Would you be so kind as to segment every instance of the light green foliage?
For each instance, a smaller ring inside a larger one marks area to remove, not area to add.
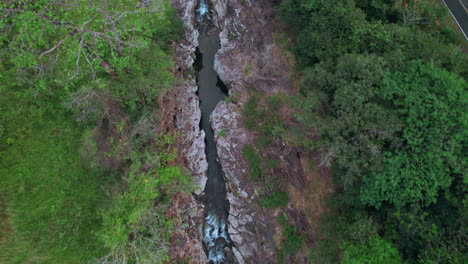
[[[187,180],[178,168],[174,167],[162,167],[158,169],[145,172],[138,172],[142,169],[138,166],[132,169],[126,184],[128,185],[127,189],[120,194],[114,197],[110,208],[101,210],[101,214],[103,221],[102,230],[100,236],[106,248],[112,250],[104,257],[96,261],[99,262],[119,263],[125,260],[130,261],[140,261],[140,263],[156,263],[168,260],[169,239],[172,231],[172,221],[164,217],[164,212],[165,196],[172,192],[183,191],[182,187],[187,184]],[[154,201],[158,201],[159,207],[153,205]]]
[[[167,0],[133,1],[92,1],[8,0],[0,3],[0,170],[2,183],[0,190],[2,194],[1,218],[0,263],[86,263],[91,260],[97,263],[137,263],[160,263],[167,260],[168,242],[173,222],[165,216],[166,204],[175,192],[191,190],[191,184],[182,170],[169,164],[177,154],[172,146],[173,138],[166,135],[157,136],[156,98],[172,85],[173,64],[171,42],[179,38],[183,28]]]
[[[171,70],[174,66],[170,57],[169,42],[179,38],[182,28],[181,22],[174,18],[174,11],[165,0],[145,1],[146,5],[142,6],[133,1],[63,1],[59,3],[47,0],[35,1],[17,1],[13,0],[8,3],[1,4],[0,8],[8,10],[0,15],[5,22],[2,31],[9,33],[4,36],[8,40],[1,44],[6,58],[18,78],[18,84],[30,86],[35,90],[36,95],[47,96],[53,95],[61,98],[69,96],[68,92],[75,91],[81,87],[98,90],[98,94],[103,93],[100,79],[107,79],[109,75],[115,78],[109,85],[112,89],[112,94],[119,97],[122,105],[130,109],[133,115],[145,105],[154,104],[154,97],[169,87],[172,80]],[[88,100],[94,99],[89,95]]]
[[[171,34],[165,27],[171,26],[170,14],[165,11],[169,8],[168,3],[164,1],[147,1],[148,5],[144,6],[137,6],[134,1],[108,1],[104,2],[72,1],[59,3],[47,0],[39,1],[14,1],[2,4],[1,8],[10,11],[2,12],[5,24],[9,31],[11,41],[7,47],[15,52],[16,59],[13,61],[19,70],[33,66],[39,66],[42,74],[53,73],[55,77],[65,77],[55,79],[56,84],[66,81],[74,80],[73,75],[66,73],[76,70],[90,73],[97,69],[101,61],[107,61],[119,73],[126,67],[130,67],[132,58],[127,56],[140,48],[148,47],[152,42],[152,37],[156,38],[156,34],[165,37]],[[55,55],[65,60],[55,60]]]
[[[148,108],[156,106],[156,97],[164,93],[167,89],[171,87],[173,80],[173,75],[170,70],[174,65],[168,54],[154,44],[144,49],[142,49],[132,56],[135,61],[131,69],[125,71],[119,74],[119,78],[112,80],[109,85],[112,87],[112,93],[119,98],[119,103],[125,107],[133,118],[137,118],[142,111],[148,111]]]
[[[382,264],[397,264],[402,263],[401,257],[399,255],[398,250],[394,248],[392,244],[380,238],[376,237],[371,239],[366,243],[359,244],[355,245],[347,245],[344,250],[343,257],[341,263],[346,264],[365,264],[369,263]]]
[[[222,137],[226,137],[227,135],[225,131],[224,130],[220,130],[219,133],[220,136]]]
[[[7,263],[21,257],[25,259],[38,257],[37,254],[56,263],[81,263],[94,254],[98,254],[102,249],[93,236],[102,221],[96,214],[97,201],[102,198],[96,178],[107,177],[107,173],[85,168],[77,151],[80,145],[80,129],[71,123],[58,124],[53,120],[43,120],[42,124],[32,121],[35,126],[31,131],[31,135],[1,151],[1,165],[2,185],[0,189],[8,202],[9,221],[14,229],[14,238],[10,236],[10,244],[0,251],[7,252],[13,247],[21,244],[13,255],[3,257]],[[66,121],[63,117],[57,121]],[[38,251],[29,251],[34,247]]]

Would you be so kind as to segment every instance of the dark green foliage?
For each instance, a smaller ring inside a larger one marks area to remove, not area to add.
[[[285,255],[292,254],[296,252],[301,248],[303,241],[303,240],[297,233],[294,226],[286,226],[283,231],[283,235],[285,239],[283,243],[283,247],[282,252]]]
[[[287,192],[277,191],[270,195],[261,199],[260,203],[262,207],[267,208],[276,208],[283,207],[287,206],[287,205],[289,201],[288,194]]]
[[[262,149],[272,145],[273,141],[277,138],[281,137],[284,133],[284,126],[279,112],[283,102],[280,94],[265,98],[267,102],[263,102],[258,95],[253,95],[247,102],[242,113],[246,118],[245,123],[247,128],[258,133],[257,143],[258,147]]]
[[[245,146],[242,152],[243,157],[245,158],[249,166],[249,173],[250,177],[254,180],[256,180],[260,178],[262,174],[262,171],[260,165],[261,159],[260,161],[260,156],[256,151],[252,145]]]
[[[400,60],[422,59],[427,62],[432,60],[436,66],[441,66],[456,73],[466,74],[467,55],[460,52],[457,46],[447,44],[435,38],[429,33],[420,31],[415,28],[383,23],[379,20],[375,21],[367,21],[365,12],[355,7],[354,1],[337,0],[329,1],[316,1],[284,0],[280,6],[280,10],[283,16],[297,28],[295,52],[300,63],[303,68],[317,63],[335,59],[347,53],[373,53],[388,58],[391,62],[392,67],[401,67],[405,62]],[[377,5],[383,1],[371,1]]]
[[[298,233],[296,229],[293,225],[288,224],[288,217],[283,213],[278,216],[278,220],[282,228],[282,242],[279,250],[277,255],[280,263],[286,263],[284,258],[288,256],[292,256],[300,250],[303,244],[303,239]]]
[[[442,28],[439,34],[440,34],[440,38],[446,43],[452,43],[458,45],[460,45],[463,41],[453,30],[448,27],[443,27],[445,28]]]
[[[297,131],[317,131],[318,138],[304,132],[297,142],[310,149],[319,149],[322,154],[321,165],[333,166],[340,192],[336,195],[341,202],[336,209],[341,213],[322,225],[323,236],[311,255],[320,262],[338,262],[341,254],[345,263],[401,263],[400,255],[410,262],[431,263],[462,263],[467,261],[460,252],[466,251],[466,230],[461,223],[465,217],[463,213],[467,187],[464,179],[467,116],[466,80],[462,79],[467,74],[467,56],[455,45],[460,43],[451,31],[438,23],[447,12],[427,1],[345,0],[322,1],[284,0],[279,7],[280,15],[286,23],[294,27],[295,52],[303,78],[303,83],[297,117],[301,123]],[[353,218],[359,213],[359,219]]]
[[[336,165],[346,168],[340,179],[346,188],[351,187],[358,180],[360,175],[380,166],[380,162],[384,145],[398,145],[398,140],[396,134],[401,127],[401,122],[393,111],[386,106],[377,95],[378,89],[383,76],[384,59],[375,56],[350,54],[338,58],[335,65],[328,63],[319,63],[314,68],[305,70],[304,85],[309,92],[303,106],[306,111],[300,118],[304,124],[314,125],[321,139],[319,147],[324,153],[322,164],[329,164],[335,159]],[[328,115],[316,116],[314,110],[320,108],[325,109]]]
[[[426,65],[419,62],[413,62],[402,72],[386,73],[382,82],[380,93],[383,99],[389,100],[393,103],[395,111],[405,123],[403,130],[401,131],[402,145],[395,149],[388,149],[383,159],[383,171],[374,172],[365,177],[362,189],[362,198],[365,203],[378,207],[384,200],[400,208],[409,203],[418,203],[426,205],[436,202],[440,190],[446,190],[451,184],[453,175],[461,174],[465,166],[462,151],[463,142],[467,139],[466,124],[468,119],[466,114],[467,102],[464,98],[465,81],[450,73],[430,65]]]
[[[377,20],[386,21],[394,23],[398,22],[402,20],[402,14],[398,10],[397,6],[397,2],[393,0],[384,0],[380,1],[372,0],[356,0],[356,7],[363,9],[365,13],[368,20]]]

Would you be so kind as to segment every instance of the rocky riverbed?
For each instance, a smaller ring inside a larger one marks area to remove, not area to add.
[[[244,128],[240,112],[242,106],[248,98],[248,89],[253,89],[268,94],[272,94],[281,91],[290,94],[291,84],[290,77],[292,70],[281,50],[275,43],[274,34],[274,11],[272,1],[258,0],[213,0],[215,24],[222,30],[220,34],[221,48],[216,55],[215,68],[220,78],[226,85],[234,103],[220,102],[211,116],[212,127],[215,131],[219,160],[226,179],[230,207],[228,219],[229,234],[233,242],[233,252],[239,263],[277,263],[275,256],[276,250],[274,238],[275,230],[274,223],[275,217],[258,206],[258,187],[249,177],[247,173],[247,165],[241,153],[245,145],[253,142],[254,137],[248,130]],[[219,131],[224,131],[226,135],[221,137]]]
[[[215,58],[215,69],[229,90],[229,94],[234,103],[220,102],[212,114],[210,119],[214,131],[219,160],[226,182],[230,206],[228,220],[228,231],[233,243],[232,252],[237,263],[276,263],[276,250],[274,238],[275,228],[273,224],[275,217],[258,206],[257,187],[247,174],[247,165],[241,154],[244,146],[253,142],[254,136],[244,128],[240,111],[242,106],[248,98],[248,88],[269,94],[281,91],[288,93],[291,86],[290,77],[292,70],[281,50],[275,43],[274,34],[274,11],[272,1],[262,0],[212,0],[212,14],[214,23],[220,30],[221,47]],[[180,223],[176,223],[177,231],[172,238],[173,246],[171,254],[173,261],[185,260],[191,263],[208,263],[202,248],[203,207],[198,198],[206,182],[207,163],[205,153],[204,133],[199,129],[200,111],[196,94],[197,87],[193,76],[185,76],[179,74],[180,79],[164,100],[167,128],[178,131],[179,162],[190,170],[198,187],[194,196],[181,198],[173,202],[173,212],[181,217]],[[177,10],[186,27],[185,39],[174,46],[178,70],[182,73],[191,68],[197,43],[198,33],[195,27],[195,12],[197,1],[191,0],[171,0],[172,4]]]

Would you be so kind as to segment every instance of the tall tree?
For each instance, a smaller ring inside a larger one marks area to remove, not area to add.
[[[366,176],[362,188],[362,198],[365,203],[378,207],[385,201],[400,207],[410,203],[420,203],[424,206],[436,202],[440,190],[446,190],[450,185],[454,177],[461,177],[465,163],[462,151],[466,145],[468,117],[466,111],[468,102],[465,91],[466,82],[453,74],[420,61],[416,61],[411,63],[405,71],[391,73],[387,71],[384,75],[379,93],[382,98],[391,102],[404,124],[400,135],[403,141],[399,147],[386,150],[382,170],[378,170]]]

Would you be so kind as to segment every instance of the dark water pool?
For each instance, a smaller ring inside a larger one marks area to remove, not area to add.
[[[206,152],[208,163],[208,180],[204,192],[203,201],[205,205],[205,216],[204,235],[203,239],[205,250],[211,263],[230,263],[229,258],[226,258],[225,249],[230,247],[231,242],[227,230],[226,220],[229,209],[229,205],[226,199],[226,187],[222,171],[217,159],[217,152],[212,128],[208,118],[218,103],[226,97],[227,91],[224,85],[219,79],[217,74],[214,69],[214,56],[220,47],[219,32],[212,24],[209,9],[209,3],[205,0],[200,0],[197,10],[197,21],[200,34],[199,39],[199,46],[196,53],[196,58],[195,67],[197,74],[198,96],[200,100],[200,106],[202,114],[201,127],[205,132],[206,138]]]

